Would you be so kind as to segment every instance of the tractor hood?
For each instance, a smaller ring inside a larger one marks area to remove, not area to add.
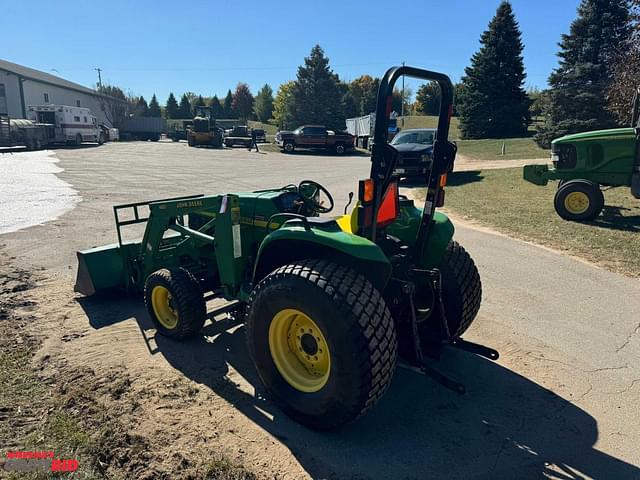
[[[599,130],[595,131],[585,132],[568,135],[558,138],[552,141],[552,145],[566,143],[571,143],[579,141],[600,140],[604,140],[627,139],[635,137],[635,128],[618,128],[616,129]]]

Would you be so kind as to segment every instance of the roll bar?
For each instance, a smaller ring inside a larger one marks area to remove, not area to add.
[[[387,143],[387,137],[389,118],[392,107],[393,89],[398,79],[404,75],[419,79],[437,82],[440,88],[441,97],[436,139],[434,143],[432,171],[426,180],[428,190],[437,194],[439,177],[452,169],[456,150],[455,145],[448,142],[448,136],[451,116],[453,112],[453,84],[447,75],[436,72],[408,66],[396,66],[387,70],[380,83],[377,97],[375,130],[371,158],[372,162],[370,176],[374,184],[373,220],[370,232],[367,232],[374,242],[376,238],[376,219],[383,195],[392,179],[397,160],[397,152],[394,147]],[[425,209],[423,218],[432,217],[435,206],[428,213]],[[427,225],[425,229],[421,229],[421,234],[426,234]]]

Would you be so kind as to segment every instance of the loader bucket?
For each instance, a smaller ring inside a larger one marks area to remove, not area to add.
[[[77,252],[78,264],[78,271],[74,290],[86,296],[90,296],[96,293],[108,290],[122,288],[126,288],[125,262],[121,248],[118,244],[111,244]]]
[[[550,171],[548,165],[536,164],[532,165],[528,165],[524,166],[523,172],[523,176],[524,180],[528,181],[537,185],[546,186],[551,176]]]

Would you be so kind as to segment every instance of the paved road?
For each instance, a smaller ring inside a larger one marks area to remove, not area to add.
[[[339,433],[315,435],[284,420],[274,423],[254,421],[288,447],[303,469],[312,477],[431,478],[537,478],[547,475],[558,478],[640,479],[640,421],[638,405],[640,400],[640,282],[508,237],[460,227],[456,235],[476,260],[483,279],[484,303],[469,338],[495,346],[503,353],[498,364],[460,354],[449,354],[448,369],[467,382],[469,394],[462,398],[408,371],[400,370],[388,395],[368,417]],[[188,149],[185,143],[114,143],[100,147],[58,151],[59,166],[65,169],[59,176],[77,189],[84,200],[72,211],[51,223],[0,237],[10,255],[69,277],[75,273],[74,250],[115,240],[111,206],[116,203],[194,193],[218,193],[267,187],[312,178],[326,185],[333,193],[340,212],[357,180],[367,175],[369,158],[249,153],[245,150]],[[242,413],[253,420],[255,411],[238,406]]]

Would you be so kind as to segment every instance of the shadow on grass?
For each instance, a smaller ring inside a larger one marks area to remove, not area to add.
[[[292,421],[266,398],[246,348],[244,326],[231,318],[206,324],[200,335],[190,341],[176,342],[159,335],[149,336],[150,322],[139,299],[86,299],[79,301],[95,329],[134,317],[139,325],[143,341],[157,345],[148,351],[163,356],[172,366],[186,377],[205,386],[230,403],[240,413],[287,446],[311,478],[467,478],[482,479],[505,478],[599,478],[622,479],[640,477],[640,469],[593,447],[598,438],[598,425],[594,418],[564,398],[496,363],[462,352],[447,352],[443,358],[447,370],[467,383],[468,395],[460,396],[413,372],[399,369],[388,392],[378,405],[362,419],[335,432],[320,433],[309,430]],[[246,393],[226,378],[231,367],[255,388],[255,394]]]
[[[461,186],[466,184],[478,182],[483,180],[484,178],[481,171],[471,170],[469,171],[453,172],[448,174],[447,179],[447,186]]]
[[[613,230],[635,232],[640,233],[640,215],[624,216],[621,212],[631,210],[628,208],[609,205],[605,206],[601,215],[592,221],[587,223],[600,227]]]

